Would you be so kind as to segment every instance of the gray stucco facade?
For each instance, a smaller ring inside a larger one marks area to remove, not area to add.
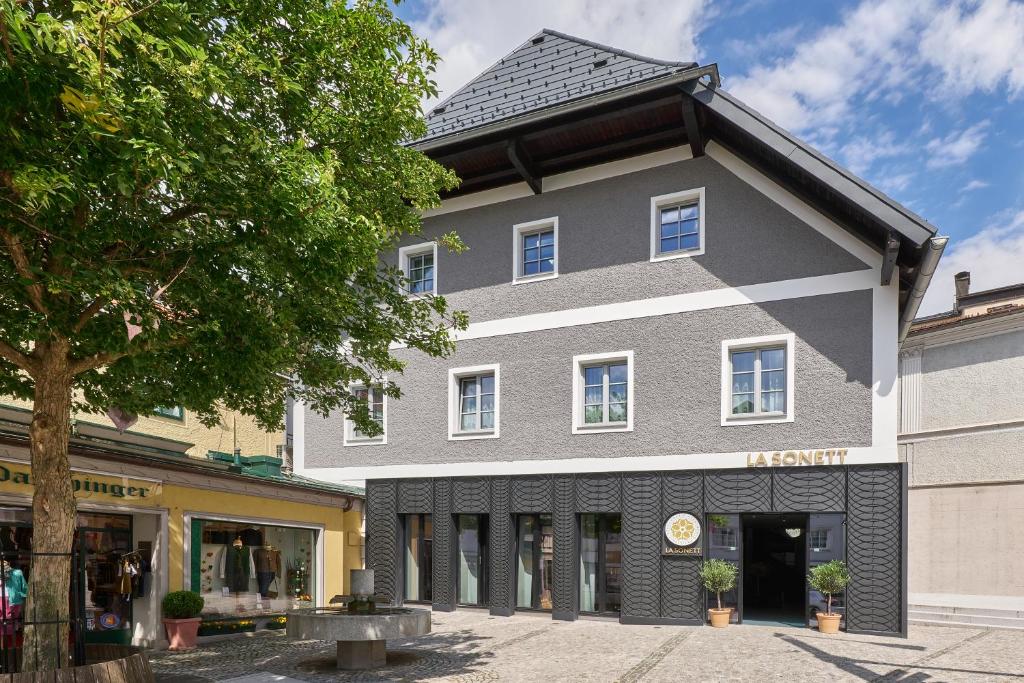
[[[756,559],[742,555],[744,544],[759,539],[758,524],[788,524],[809,540],[816,515],[836,518],[836,552],[849,563],[853,580],[845,598],[845,625],[849,631],[906,634],[906,466],[896,461],[894,393],[897,307],[892,285],[880,287],[878,269],[850,250],[825,217],[812,226],[779,189],[756,188],[710,155],[606,177],[540,194],[431,215],[423,221],[427,241],[454,229],[469,248],[459,256],[437,249],[434,274],[439,294],[470,315],[471,326],[448,358],[430,358],[401,347],[392,352],[407,365],[395,380],[403,395],[384,404],[385,437],[372,444],[347,443],[345,415],[317,416],[304,411],[302,467],[315,477],[365,479],[367,487],[367,564],[376,570],[379,595],[398,605],[410,596],[407,580],[428,581],[434,610],[457,610],[465,566],[459,525],[469,516],[479,525],[475,553],[486,554],[484,604],[497,616],[516,612],[523,517],[531,516],[551,523],[550,613],[555,619],[574,619],[585,612],[580,588],[585,519],[607,516],[621,533],[621,605],[616,612],[623,623],[703,623],[708,603],[696,575],[702,559],[711,556],[710,529],[722,514],[736,520],[731,532],[742,538],[730,559],[741,565],[741,583]],[[723,416],[728,342],[792,337],[791,419],[736,423]],[[579,383],[578,355],[628,353],[632,356],[631,430],[580,434],[574,416],[574,383]],[[704,187],[705,238],[703,254],[663,261],[651,260],[651,198]],[[496,365],[500,374],[498,436],[490,438],[452,439],[454,374],[459,368]],[[558,217],[558,277],[513,285],[514,225]],[[674,513],[689,513],[709,527],[695,555],[681,556],[665,552],[663,524]],[[803,581],[814,559],[808,544],[790,569],[803,591],[800,619],[814,608]],[[846,461],[772,462],[773,455],[822,452],[841,448]],[[410,569],[429,519],[431,556]],[[767,467],[753,466],[759,453],[767,453]],[[661,302],[692,296],[674,309]]]

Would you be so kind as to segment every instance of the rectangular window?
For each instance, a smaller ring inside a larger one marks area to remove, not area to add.
[[[586,431],[626,431],[632,429],[632,351],[622,353],[578,356],[574,359],[576,374],[574,416],[574,433]]]
[[[551,515],[519,515],[517,519],[517,555],[516,608],[548,610],[552,609],[553,551],[553,524]]]
[[[153,410],[156,415],[180,421],[184,421],[184,408],[181,406],[175,406],[171,407],[159,407]]]
[[[499,437],[500,423],[500,367],[496,364],[491,365],[457,368],[449,371],[449,440],[458,440]]]
[[[486,515],[457,515],[458,549],[457,555],[458,569],[457,581],[458,604],[486,606],[488,602],[488,541],[487,537],[488,519]]]
[[[821,552],[829,549],[829,529],[812,529],[809,533],[809,537],[808,541],[812,552]]]
[[[386,443],[386,397],[381,387],[375,386],[370,387],[356,386],[350,390],[356,401],[366,406],[372,420],[381,427],[381,433],[374,436],[369,435],[359,430],[353,421],[346,419],[345,432],[345,445],[376,444]]]
[[[416,296],[422,296],[436,294],[437,290],[436,265],[437,261],[437,252],[436,243],[431,243],[411,245],[399,249],[399,266],[406,281],[404,285],[409,295]]]
[[[723,424],[793,421],[793,385],[794,379],[793,356],[794,334],[784,334],[767,337],[736,340],[723,342]]]
[[[432,516],[428,514],[411,514],[405,516],[405,583],[404,600],[414,602],[430,602],[432,598]]]
[[[517,283],[557,277],[558,269],[558,217],[513,225],[513,246],[514,260],[513,283]]]
[[[651,202],[651,232],[650,261],[658,261],[704,254],[704,187],[695,189],[652,197]]]

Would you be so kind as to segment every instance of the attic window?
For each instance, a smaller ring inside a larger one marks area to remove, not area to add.
[[[536,37],[532,39],[531,43],[535,45],[543,42],[545,38],[546,37],[542,35]]]
[[[601,59],[594,62],[593,65],[594,68],[598,68],[606,66],[608,62],[607,59]]]
[[[443,114],[445,111],[446,107],[439,107],[434,109],[433,113],[436,114]]]

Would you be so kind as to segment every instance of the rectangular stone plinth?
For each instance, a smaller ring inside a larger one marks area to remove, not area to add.
[[[343,670],[363,670],[381,667],[386,664],[386,657],[385,640],[366,640],[364,641],[337,641],[337,668]]]

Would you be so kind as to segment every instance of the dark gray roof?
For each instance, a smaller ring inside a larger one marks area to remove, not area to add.
[[[666,61],[645,57],[548,29],[544,29],[434,108],[427,116],[427,134],[417,142],[438,138],[571,101],[578,100],[695,67],[697,63]]]

